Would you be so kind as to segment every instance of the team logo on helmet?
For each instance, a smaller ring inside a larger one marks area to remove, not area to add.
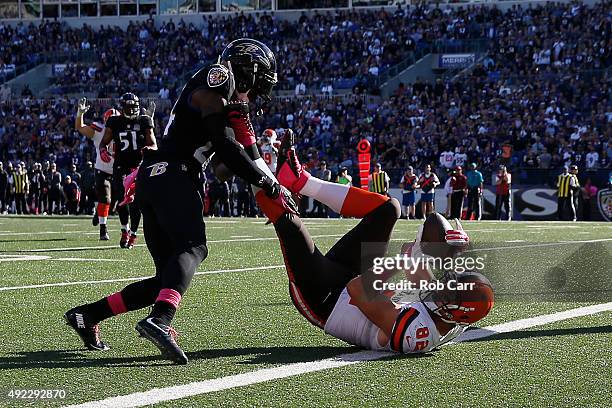
[[[207,83],[209,87],[217,87],[223,85],[229,78],[229,72],[225,67],[221,66],[216,66],[211,68],[208,74],[207,79]]]
[[[600,212],[604,218],[608,221],[612,221],[612,189],[605,189],[598,192],[598,205]]]

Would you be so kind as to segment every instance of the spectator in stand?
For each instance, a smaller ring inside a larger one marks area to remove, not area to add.
[[[439,162],[441,167],[449,174],[455,165],[455,154],[449,149],[445,149],[440,155]]]
[[[73,215],[77,214],[79,205],[80,197],[80,189],[76,182],[72,180],[70,176],[66,176],[64,180],[63,191],[65,201],[66,205],[66,210],[67,214]]]
[[[402,201],[403,213],[402,217],[408,219],[415,219],[416,196],[416,190],[418,187],[417,183],[418,179],[414,173],[414,169],[412,166],[408,166],[399,184],[402,189]]]
[[[586,170],[588,171],[592,171],[597,169],[598,168],[599,160],[599,154],[596,150],[594,146],[592,144],[588,146],[590,152],[586,154]]]
[[[496,193],[495,216],[495,220],[502,220],[502,208],[503,206],[506,214],[506,220],[510,221],[512,218],[512,198],[511,200],[512,192],[511,190],[512,176],[507,170],[506,165],[500,165],[499,170],[495,177]]]
[[[451,205],[450,218],[462,219],[463,205],[465,197],[467,190],[467,177],[463,174],[463,170],[461,166],[457,166],[452,177],[451,184],[452,191],[451,200]]]

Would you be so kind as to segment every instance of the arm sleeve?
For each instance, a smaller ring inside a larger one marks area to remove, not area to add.
[[[226,133],[225,126],[226,119],[224,113],[213,113],[202,119],[206,130],[210,136],[210,140],[221,160],[231,171],[251,184],[261,186],[268,177],[255,165],[246,152],[239,144]]]

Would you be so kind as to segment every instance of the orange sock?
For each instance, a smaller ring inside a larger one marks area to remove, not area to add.
[[[351,186],[344,200],[340,213],[341,215],[351,217],[361,218],[377,208],[389,200],[390,198],[386,196]]]
[[[97,208],[97,215],[101,217],[108,217],[110,210],[110,204],[104,203],[98,203]]]

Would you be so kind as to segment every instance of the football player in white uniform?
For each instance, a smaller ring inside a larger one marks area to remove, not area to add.
[[[302,167],[292,146],[293,133],[287,133],[280,149],[278,181],[292,192],[312,197],[345,216],[362,218],[361,222],[344,236],[324,256],[317,248],[301,220],[268,198],[258,196],[258,203],[273,224],[280,242],[289,278],[290,296],[296,308],[309,321],[329,334],[352,344],[374,350],[393,351],[401,353],[420,353],[430,351],[458,336],[467,326],[485,317],[493,307],[493,290],[487,279],[479,273],[448,273],[439,281],[445,289],[431,291],[421,290],[413,300],[403,302],[398,294],[377,290],[374,280],[388,280],[396,271],[375,274],[372,269],[375,259],[385,255],[393,228],[401,213],[398,200],[349,186],[326,182],[310,176]],[[469,238],[459,225],[455,231],[439,213],[428,215],[414,242],[404,244],[402,251],[413,258],[434,256],[442,258],[453,257],[468,244]],[[427,283],[434,275],[426,268],[421,268],[416,275]]]
[[[100,232],[100,240],[109,240],[107,225],[107,218],[110,212],[111,198],[111,190],[113,170],[113,159],[109,162],[104,162],[101,158],[99,148],[104,132],[104,127],[107,120],[112,116],[116,116],[120,114],[116,109],[108,109],[103,115],[103,123],[93,122],[89,125],[85,125],[83,117],[90,107],[87,102],[87,98],[81,98],[78,103],[77,108],[77,114],[75,120],[75,128],[79,133],[88,138],[93,140],[96,151],[95,170],[95,184],[97,199],[96,212],[93,219],[94,226],[99,224]]]
[[[278,141],[277,134],[275,130],[271,129],[265,129],[259,141],[262,157],[272,173],[276,173],[278,157],[278,149],[280,145],[280,141]]]

